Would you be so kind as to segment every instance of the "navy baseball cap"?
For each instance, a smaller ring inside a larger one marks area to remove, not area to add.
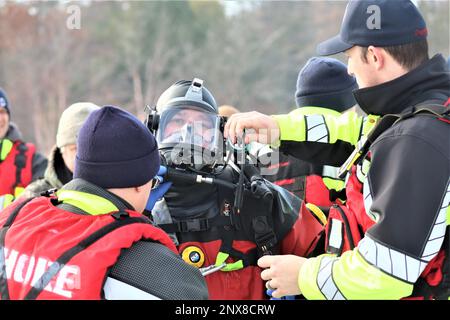
[[[393,46],[416,42],[421,40],[426,39],[428,33],[425,21],[416,6],[409,0],[350,0],[347,6],[341,27],[340,34],[324,42],[320,43],[317,47],[317,52],[319,55],[326,56],[346,51],[356,45],[366,47],[371,45],[381,47]]]

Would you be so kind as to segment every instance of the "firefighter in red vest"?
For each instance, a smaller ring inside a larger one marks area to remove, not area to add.
[[[90,114],[79,133],[77,153],[73,180],[56,192],[49,190],[48,197],[44,196],[15,202],[0,213],[0,296],[2,300],[13,299],[206,299],[208,295],[205,282],[198,269],[188,265],[178,256],[175,247],[165,232],[153,226],[149,219],[141,214],[152,190],[156,185],[155,176],[159,169],[160,163],[157,143],[144,125],[133,115],[117,107],[106,106]]]
[[[246,128],[258,130],[253,139],[264,139],[299,158],[303,155],[315,156],[325,161],[342,163],[340,174],[346,177],[346,205],[334,205],[330,210],[327,226],[326,248],[327,254],[308,259],[291,255],[260,258],[258,265],[266,269],[260,274],[274,291],[273,297],[302,293],[307,299],[399,299],[409,297],[448,299],[450,295],[450,247],[449,235],[450,213],[450,116],[449,100],[450,76],[445,59],[440,53],[429,59],[426,23],[415,5],[410,0],[353,0],[348,3],[339,35],[319,45],[318,51],[321,56],[344,52],[348,58],[348,71],[356,77],[360,89],[354,92],[355,99],[368,116],[362,118],[353,112],[337,116],[322,114],[303,114],[301,108],[286,115],[268,116],[255,112],[231,116],[224,133],[233,140]],[[347,155],[337,154],[336,150],[343,145],[350,147]]]
[[[26,186],[37,179],[43,177],[47,164],[46,158],[36,152],[36,148],[33,144],[24,142],[21,134],[16,125],[10,121],[10,106],[5,92],[0,87],[0,208],[4,207],[21,194]]]

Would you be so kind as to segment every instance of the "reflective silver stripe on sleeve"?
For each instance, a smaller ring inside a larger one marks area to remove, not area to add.
[[[315,142],[328,143],[329,141],[329,136],[327,127],[325,122],[325,118],[321,115],[305,115],[306,124],[306,128],[307,132],[306,133],[307,141],[311,142]]]
[[[449,183],[445,194],[441,203],[440,209],[427,241],[420,259],[415,258],[390,248],[377,242],[366,235],[360,242],[357,249],[366,261],[389,274],[410,283],[415,283],[427,265],[429,261],[433,259],[438,253],[442,246],[446,230],[446,218],[447,210],[450,204],[450,183]],[[366,212],[369,212],[372,202],[369,184],[367,178],[364,185],[364,201]]]
[[[105,299],[110,300],[161,300],[161,298],[155,296],[149,293],[132,286],[128,284],[115,279],[114,278],[108,277],[103,288],[104,292]]]
[[[326,256],[322,258],[320,263],[319,270],[317,278],[317,284],[319,289],[327,300],[346,300],[334,282],[332,275],[332,267],[337,258],[333,257]]]
[[[415,283],[426,266],[426,262],[414,258],[385,246],[375,241],[366,235],[358,244],[358,251],[366,261],[387,273],[395,277],[410,283]]]

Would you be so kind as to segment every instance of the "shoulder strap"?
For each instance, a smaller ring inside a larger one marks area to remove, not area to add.
[[[163,230],[167,233],[176,233],[180,232],[182,233],[199,232],[206,231],[212,227],[231,226],[232,224],[231,217],[227,216],[216,215],[215,217],[211,218],[201,218],[185,220],[180,221],[172,223],[158,224],[157,226]]]
[[[44,289],[55,275],[76,255],[103,237],[115,230],[124,226],[136,223],[150,223],[148,219],[143,217],[129,217],[129,214],[125,212],[120,212],[116,216],[113,222],[101,228],[79,243],[65,252],[55,261],[54,261],[46,271],[36,282],[24,298],[26,300],[35,300]]]
[[[362,160],[369,150],[374,141],[382,134],[391,127],[401,121],[418,115],[427,114],[434,116],[439,119],[444,119],[445,122],[450,121],[450,108],[441,104],[436,103],[436,100],[429,100],[418,105],[407,108],[405,111],[399,114],[388,114],[382,117],[377,125],[368,133],[367,137],[363,137],[358,143],[354,151],[339,170],[339,178],[344,179],[346,175],[351,169],[352,166]]]
[[[3,300],[9,300],[10,298],[7,280],[6,265],[5,250],[5,240],[6,234],[8,230],[13,223],[21,209],[29,202],[35,198],[30,198],[21,203],[13,210],[0,230],[0,298]]]
[[[15,158],[16,175],[16,179],[14,185],[12,186],[12,190],[13,190],[22,183],[21,178],[21,174],[26,165],[26,159],[27,161],[25,154],[28,150],[28,148],[25,143],[21,142],[20,142],[17,147],[18,153]]]

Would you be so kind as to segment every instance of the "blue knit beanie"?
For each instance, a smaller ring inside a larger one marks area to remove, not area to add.
[[[356,104],[352,91],[358,88],[355,78],[348,74],[346,65],[335,59],[323,57],[312,57],[306,64],[299,73],[297,81],[297,89],[295,95],[297,107],[312,106],[327,108],[342,112]]]
[[[5,92],[1,87],[0,90],[0,108],[2,108],[6,109],[7,113],[10,115],[9,103]]]
[[[89,115],[79,132],[77,143],[77,154],[75,163],[74,178],[81,178],[104,188],[125,188],[141,186],[147,183],[157,174],[160,164],[160,160],[157,143],[154,137],[146,127],[132,114],[119,108],[111,106],[105,106]]]

